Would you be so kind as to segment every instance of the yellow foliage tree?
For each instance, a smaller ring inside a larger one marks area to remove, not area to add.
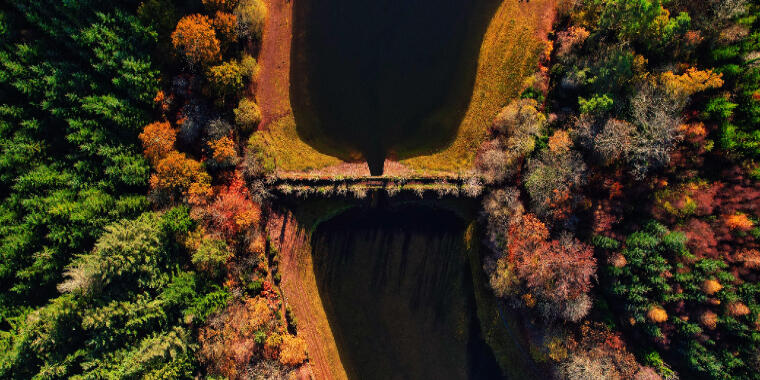
[[[665,88],[671,95],[684,98],[705,90],[713,88],[719,88],[723,85],[722,74],[713,72],[712,70],[698,70],[695,68],[689,68],[685,74],[677,75],[670,71],[666,72],[661,75],[661,82]]]
[[[306,349],[306,344],[303,339],[286,333],[282,338],[280,349],[279,359],[282,364],[294,366],[298,365],[304,362],[307,356]]]

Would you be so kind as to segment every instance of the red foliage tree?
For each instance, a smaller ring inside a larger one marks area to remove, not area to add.
[[[524,251],[522,255],[516,257],[515,266],[518,278],[523,279],[528,289],[535,293],[539,294],[553,302],[562,303],[576,298],[590,290],[592,277],[596,269],[596,261],[591,247],[569,236],[565,236],[560,239],[546,243],[538,249]]]
[[[242,179],[237,178],[232,181],[230,185],[222,189],[219,193],[215,201],[210,205],[209,210],[210,224],[217,230],[229,238],[248,228],[255,226],[260,221],[261,215],[261,209],[259,205],[250,200],[248,192]]]

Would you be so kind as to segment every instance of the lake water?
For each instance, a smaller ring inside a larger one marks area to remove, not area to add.
[[[465,224],[454,213],[422,207],[406,206],[393,208],[354,208],[320,224],[312,236],[314,268],[320,293],[339,351],[343,365],[351,379],[499,379],[503,377],[493,353],[482,337],[477,316],[470,269],[464,242]]]
[[[385,157],[404,158],[440,150],[452,141],[469,102],[474,82],[480,45],[489,21],[500,2],[495,0],[386,0],[366,1],[344,0],[299,0],[294,3],[294,35],[291,68],[291,97],[299,134],[318,149],[345,159],[356,158],[356,152],[367,160],[373,174],[381,174]]]

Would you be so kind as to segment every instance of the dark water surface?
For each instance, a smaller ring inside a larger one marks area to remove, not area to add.
[[[318,149],[345,159],[351,158],[349,151],[359,152],[367,161],[373,174],[382,174],[382,162],[388,155],[407,156],[433,152],[442,148],[452,141],[469,102],[475,79],[479,49],[489,21],[499,4],[499,0],[297,0],[294,5],[294,33],[291,69],[291,97],[299,134]]]
[[[501,379],[502,375],[492,351],[482,338],[476,311],[470,268],[464,243],[465,226],[461,219],[448,212],[420,207],[406,207],[402,209],[354,208],[319,225],[313,235],[313,258],[318,287],[336,340],[342,361],[350,379]]]

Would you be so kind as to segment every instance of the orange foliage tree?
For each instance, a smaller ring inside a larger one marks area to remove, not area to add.
[[[233,10],[238,4],[240,0],[202,0],[202,4],[210,11],[224,11],[228,12]]]
[[[212,150],[212,156],[213,160],[220,164],[229,164],[234,165],[237,160],[237,153],[234,142],[229,136],[225,136],[216,140],[209,142],[209,145]]]
[[[154,166],[173,149],[177,134],[177,130],[170,125],[170,122],[155,122],[147,125],[139,136],[144,148],[144,153]]]
[[[576,320],[585,315],[591,305],[587,294],[591,286],[591,280],[596,270],[596,261],[591,247],[567,235],[557,240],[548,241],[549,232],[546,226],[532,214],[525,214],[520,222],[511,223],[508,234],[507,254],[498,260],[495,272],[491,276],[491,284],[497,294],[502,296],[514,293],[514,285],[523,284],[526,292],[544,302],[546,316],[560,315],[565,319]]]
[[[200,162],[187,157],[185,154],[177,151],[170,151],[165,157],[158,162],[155,168],[156,172],[150,177],[150,184],[153,191],[160,192],[166,192],[172,197],[179,195],[190,197],[202,195],[209,195],[210,191],[210,177],[203,168]]]
[[[262,352],[267,335],[275,335],[276,324],[275,315],[267,300],[260,297],[248,298],[243,302],[236,302],[213,318],[199,333],[199,342],[201,346],[199,353],[201,360],[208,365],[211,373],[225,376],[229,378],[241,378],[257,352]]]
[[[742,213],[738,213],[730,215],[724,215],[724,222],[727,227],[732,230],[749,231],[754,227],[754,224],[746,214]]]
[[[218,11],[214,14],[213,25],[218,37],[221,41],[222,45],[228,45],[235,42],[237,39],[237,18],[234,14]]]
[[[211,20],[207,16],[196,14],[192,14],[184,17],[179,21],[175,30],[171,36],[172,42],[174,47],[184,54],[189,64],[194,65],[203,65],[215,62],[221,58],[220,51],[220,44],[216,36]]]

